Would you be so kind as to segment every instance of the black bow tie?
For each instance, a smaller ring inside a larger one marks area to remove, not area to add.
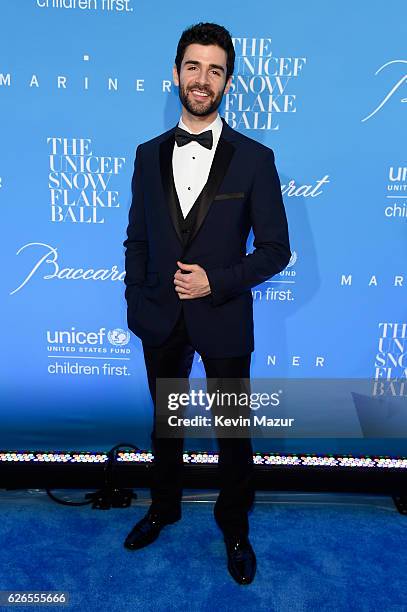
[[[193,134],[188,132],[184,130],[178,126],[175,131],[175,140],[178,146],[182,147],[192,141],[196,141],[197,142],[204,147],[208,149],[212,149],[213,143],[213,137],[212,130],[205,131],[199,134]]]

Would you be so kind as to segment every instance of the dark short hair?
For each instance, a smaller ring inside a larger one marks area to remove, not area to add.
[[[230,33],[222,26],[212,23],[203,23],[201,22],[184,30],[178,43],[175,61],[178,74],[180,73],[182,60],[184,56],[186,47],[191,44],[212,45],[216,45],[224,49],[227,55],[227,69],[226,80],[233,74],[235,58],[235,51]]]

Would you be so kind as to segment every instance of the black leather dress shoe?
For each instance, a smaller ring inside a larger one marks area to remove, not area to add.
[[[149,510],[145,517],[136,524],[128,535],[124,543],[125,547],[131,550],[134,550],[142,548],[154,542],[158,537],[161,530],[164,526],[175,522],[179,520],[181,516],[168,517],[164,517],[157,512]]]
[[[253,581],[256,571],[256,556],[247,536],[233,535],[233,536],[224,536],[228,559],[228,569],[233,578],[240,584],[249,584]]]

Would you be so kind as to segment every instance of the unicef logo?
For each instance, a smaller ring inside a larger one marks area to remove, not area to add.
[[[121,347],[127,345],[130,340],[130,333],[127,331],[120,328],[116,328],[112,330],[109,330],[107,336],[110,343],[114,346],[119,346]]]
[[[294,266],[297,261],[298,257],[297,252],[295,251],[293,251],[289,262],[287,266],[286,267],[288,268]]]

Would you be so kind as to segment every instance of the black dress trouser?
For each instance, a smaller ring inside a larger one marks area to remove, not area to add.
[[[179,518],[181,514],[182,482],[184,438],[165,438],[156,436],[156,403],[155,390],[156,378],[189,378],[192,366],[195,350],[191,344],[186,327],[182,309],[179,319],[167,340],[160,347],[151,347],[142,343],[150,392],[154,406],[154,424],[151,436],[154,459],[153,480],[151,488],[152,508],[169,518]],[[219,455],[218,467],[221,487],[214,509],[215,518],[219,526],[226,535],[237,533],[247,535],[249,530],[248,518],[247,514],[254,501],[253,472],[253,452],[250,438],[232,438],[218,437]],[[250,369],[251,353],[246,356],[228,358],[209,358],[201,355],[207,378],[216,379],[250,378]]]

